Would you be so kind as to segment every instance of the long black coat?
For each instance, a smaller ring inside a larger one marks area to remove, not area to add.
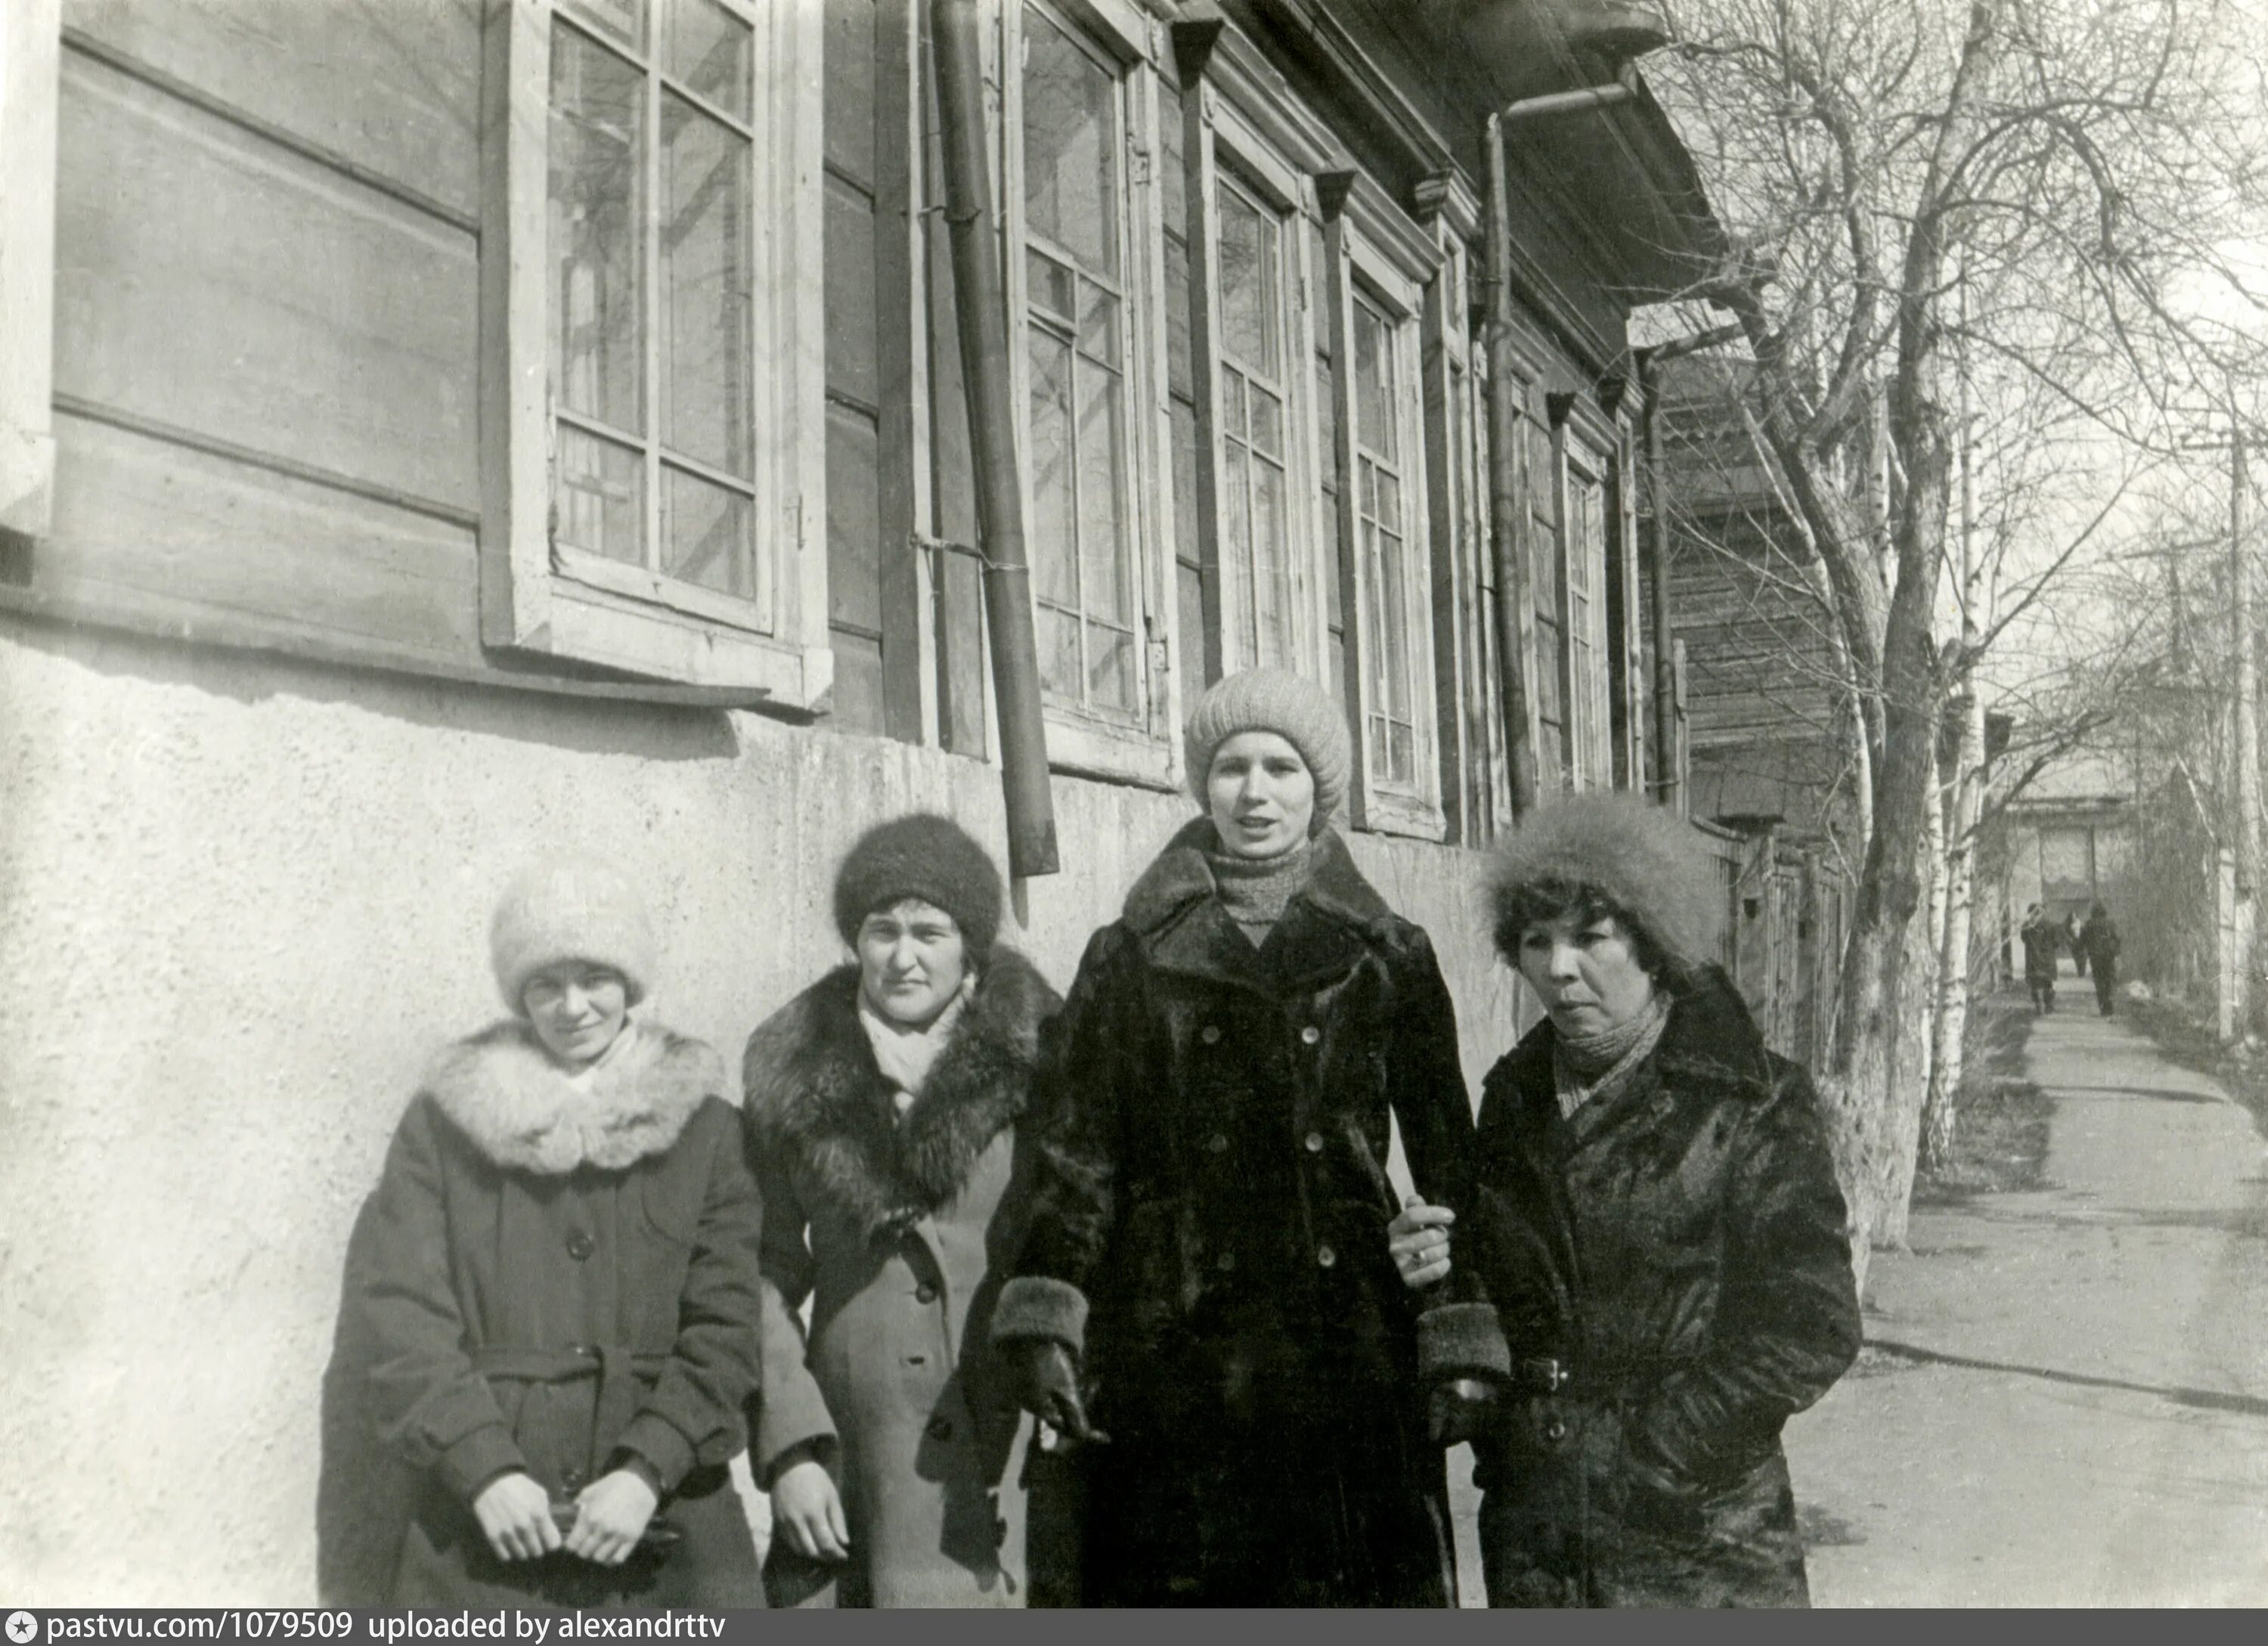
[[[1211,825],[1200,820],[1178,836],[1129,895],[1123,917],[1091,940],[1042,1067],[1054,1112],[1029,1237],[995,1317],[998,1338],[1053,1337],[1074,1346],[1098,1386],[1090,1414],[1113,1438],[1089,1456],[1085,1594],[1088,1605],[1446,1605],[1454,1592],[1442,1452],[1425,1440],[1416,1309],[1392,1268],[1386,1228],[1397,1206],[1383,1166],[1395,1116],[1417,1184],[1431,1200],[1465,1204],[1472,1132],[1451,1001],[1425,933],[1389,911],[1332,833],[1319,838],[1312,880],[1256,950],[1219,903],[1205,853]]]
[[[1482,1207],[1456,1229],[1455,1253],[1479,1271],[1517,1356],[1557,1362],[1567,1377],[1562,1389],[1516,1400],[1478,1458],[1484,1566],[1494,1605],[1806,1605],[1804,1558],[1779,1432],[1786,1417],[1815,1402],[1852,1362],[1861,1341],[1844,1211],[1810,1081],[1800,1067],[1769,1052],[1732,987],[1716,972],[1674,1004],[1660,1041],[1626,1087],[1561,1118],[1555,1091],[1552,1026],[1543,1022],[1491,1071],[1478,1124]]]

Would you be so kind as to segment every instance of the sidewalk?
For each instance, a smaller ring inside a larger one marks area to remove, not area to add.
[[[1916,1214],[1910,1253],[1877,1252],[1869,1282],[1866,1356],[1819,1406],[1792,1421],[1786,1436],[1808,1541],[1814,1602],[1824,1605],[2268,1604],[2268,1160],[2249,1115],[2206,1077],[2174,1066],[2122,1020],[2098,1018],[2088,984],[2073,978],[2055,1015],[2035,1022],[2026,1073],[2057,1099],[2043,1188]]]

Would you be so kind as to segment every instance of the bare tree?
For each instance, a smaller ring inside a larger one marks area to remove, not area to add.
[[[1699,160],[1737,250],[1695,293],[1732,314],[1754,367],[1754,420],[1825,594],[1857,703],[1854,768],[1863,769],[1869,801],[1833,1048],[1822,1073],[1841,1170],[1862,1240],[1903,1241],[1926,1078],[1928,998],[1908,981],[1930,952],[1911,932],[1933,867],[1926,848],[1944,705],[1974,668],[1993,631],[1959,624],[1941,645],[1951,491],[1962,439],[1952,346],[1958,341],[2009,430],[2036,454],[2068,439],[2099,454],[2167,452],[2188,409],[2261,372],[2257,335],[2199,319],[2199,286],[2244,291],[2230,246],[2257,232],[2268,191],[2258,21],[2239,0],[1977,0],[1960,9],[1921,0],[1695,0],[1676,17],[1683,50],[1649,73]],[[2042,464],[2004,464],[2009,498],[1978,497],[1986,513],[2040,492]],[[1987,458],[1974,467],[1977,485],[1993,483]]]

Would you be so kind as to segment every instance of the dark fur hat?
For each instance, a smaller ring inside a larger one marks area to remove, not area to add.
[[[834,917],[843,941],[855,948],[858,929],[868,914],[911,897],[930,903],[954,916],[973,959],[981,963],[990,949],[1000,923],[1003,893],[1000,875],[987,851],[951,819],[931,814],[913,814],[887,821],[868,830],[852,848],[837,873],[834,893]]]
[[[1522,926],[1537,890],[1594,897],[1614,907],[1679,974],[1715,961],[1726,912],[1724,889],[1697,831],[1686,819],[1631,793],[1588,793],[1563,799],[1539,810],[1498,848],[1491,869],[1490,893],[1495,941],[1507,963],[1516,965]]]

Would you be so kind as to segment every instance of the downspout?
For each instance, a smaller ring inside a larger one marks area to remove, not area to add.
[[[978,0],[932,0],[932,21],[942,126],[942,170],[953,263],[957,328],[962,359],[989,635],[999,727],[1009,870],[1016,880],[1060,872],[1044,725],[1016,452],[1005,290],[987,159]]]
[[[1658,410],[1653,351],[1642,350],[1636,353],[1637,371],[1643,397],[1643,434],[1651,513],[1649,580],[1652,600],[1654,659],[1653,705],[1657,755],[1655,791],[1657,802],[1667,809],[1682,811],[1684,804],[1676,749],[1677,720],[1675,636],[1671,606],[1668,495],[1663,457],[1663,437]]]
[[[1601,108],[1631,100],[1636,90],[1636,69],[1626,60],[1613,84],[1520,100],[1487,120],[1484,138],[1487,186],[1484,207],[1489,277],[1486,297],[1487,351],[1490,372],[1490,452],[1493,557],[1498,586],[1498,649],[1512,809],[1516,823],[1532,815],[1538,799],[1538,757],[1528,733],[1529,712],[1526,677],[1526,617],[1531,600],[1525,544],[1528,535],[1528,503],[1520,483],[1519,403],[1515,389],[1517,368],[1513,337],[1508,166],[1504,129],[1510,124],[1551,114]]]

